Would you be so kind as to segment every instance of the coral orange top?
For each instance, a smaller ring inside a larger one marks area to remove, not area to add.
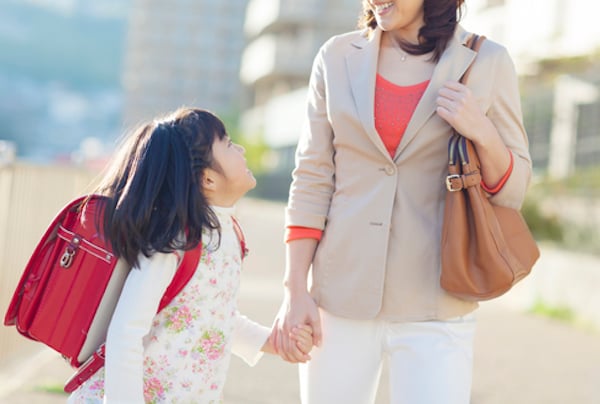
[[[387,80],[378,74],[376,78],[375,101],[375,127],[391,157],[394,158],[396,150],[401,141],[402,137],[419,101],[428,85],[428,81],[409,86],[399,86]],[[285,242],[303,238],[309,238],[320,240],[322,235],[322,230],[297,226],[288,226],[285,236]],[[482,180],[481,185],[486,192],[493,194],[498,192],[506,182],[513,168],[513,156],[510,152],[511,159],[509,167],[500,181],[492,188],[485,185]]]

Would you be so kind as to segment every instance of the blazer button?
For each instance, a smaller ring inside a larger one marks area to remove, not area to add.
[[[390,176],[395,174],[396,172],[396,167],[393,165],[389,165],[385,167],[385,170],[386,174]]]

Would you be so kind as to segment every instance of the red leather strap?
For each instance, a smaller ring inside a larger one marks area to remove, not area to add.
[[[242,259],[243,259],[248,255],[249,251],[246,244],[245,237],[245,236],[241,227],[237,219],[233,216],[232,215],[232,219],[234,230],[235,231],[239,241],[240,242],[241,254]]]
[[[166,290],[160,302],[157,312],[159,312],[170,303],[173,299],[185,286],[194,274],[200,259],[202,248],[201,242],[196,248],[186,251],[184,255],[181,263],[175,275]]]
[[[77,371],[66,383],[64,387],[64,392],[70,393],[74,391],[100,369],[104,366],[105,360],[105,344],[102,344],[98,350],[92,355],[92,357],[79,367]]]

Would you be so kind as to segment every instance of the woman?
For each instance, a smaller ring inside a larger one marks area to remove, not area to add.
[[[293,326],[305,323],[313,326],[316,348],[309,363],[300,366],[302,403],[373,403],[384,358],[389,358],[391,403],[468,404],[471,390],[475,303],[453,298],[440,288],[440,241],[443,216],[448,141],[453,128],[474,142],[482,163],[483,184],[494,204],[520,207],[530,179],[531,165],[526,134],[523,128],[516,73],[506,49],[488,39],[483,43],[469,77],[468,87],[458,82],[477,54],[464,46],[471,35],[458,25],[463,0],[364,0],[361,30],[334,37],[324,44],[315,59],[310,81],[305,130],[301,135],[286,214],[287,248],[284,300],[276,322],[276,345],[289,361],[297,361],[288,334]],[[309,267],[312,283],[308,285]]]

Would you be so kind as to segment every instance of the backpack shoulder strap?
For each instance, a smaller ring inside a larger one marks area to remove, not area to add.
[[[240,242],[241,254],[242,259],[243,259],[248,255],[249,251],[247,247],[244,234],[242,228],[237,219],[233,216],[230,218],[232,218],[233,226],[239,241]]]
[[[157,312],[161,311],[165,307],[170,303],[185,286],[193,276],[200,260],[202,247],[202,242],[197,247],[191,250],[185,251],[182,261],[177,270],[171,282],[167,288],[160,302]],[[240,243],[241,254],[243,260],[249,252],[246,246],[245,237],[242,229],[236,218],[232,216],[233,227]]]
[[[186,251],[180,264],[171,282],[168,286],[160,302],[157,312],[159,312],[172,301],[175,296],[181,291],[193,276],[198,265],[200,259],[202,248],[202,243],[199,243],[196,248]]]

